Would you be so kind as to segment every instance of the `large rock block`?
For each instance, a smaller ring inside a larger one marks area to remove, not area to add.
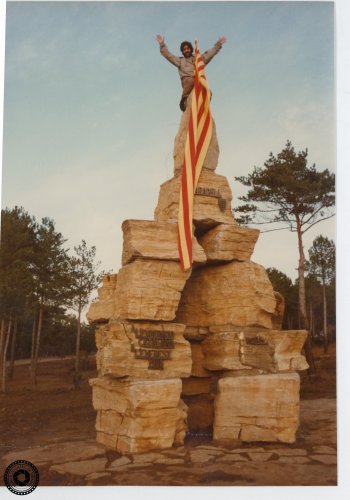
[[[307,337],[308,332],[304,330],[292,330],[288,331],[259,329],[255,328],[254,331],[244,332],[237,329],[230,329],[223,327],[223,331],[218,331],[208,335],[202,343],[202,347],[204,355],[204,367],[208,370],[251,370],[255,368],[263,372],[294,371],[304,370],[309,368],[305,358],[301,353],[304,344]]]
[[[102,285],[98,290],[98,297],[95,301],[91,303],[90,307],[87,313],[87,320],[91,323],[103,323],[108,322],[111,317],[113,317],[115,310],[115,292],[117,280],[117,274],[113,274],[109,275],[104,275]]]
[[[181,379],[155,380],[121,380],[107,377],[89,379],[89,382],[92,387],[93,404],[94,410],[107,410],[111,409],[121,413],[130,412],[138,410],[153,410],[176,407],[178,404],[182,387]]]
[[[271,283],[264,268],[252,262],[240,262],[234,261],[228,264],[195,269],[183,292],[175,321],[191,326],[231,325],[244,327],[253,326],[258,326],[272,329],[271,317],[275,310],[276,301]]]
[[[191,93],[187,100],[187,106],[185,111],[182,115],[178,132],[175,138],[173,157],[174,155],[174,175],[177,175],[181,170],[183,165],[186,140],[188,128],[191,107],[192,93]],[[219,152],[219,147],[217,137],[215,123],[213,119],[213,127],[212,136],[206,156],[203,165],[203,169],[215,170],[218,164]]]
[[[148,379],[165,379],[190,376],[192,367],[191,348],[189,342],[184,339],[183,334],[186,325],[171,323],[151,323],[139,322],[135,323],[111,321],[108,325],[99,328],[96,332],[96,344],[98,348],[96,358],[98,371],[102,375],[109,375],[115,377],[124,377]]]
[[[214,173],[208,170],[202,170],[199,179],[194,198],[193,213],[193,220],[196,228],[200,230],[205,230],[222,223],[235,225],[236,223],[231,209],[232,193],[226,177]],[[155,210],[155,220],[160,221],[177,222],[180,191],[181,176],[179,175],[162,184],[160,190],[157,206]]]
[[[130,319],[164,321],[170,321],[174,319],[181,295],[183,289],[187,280],[191,273],[191,270],[185,271],[182,270],[179,262],[169,261],[162,261],[138,259],[121,268],[119,272],[115,294],[116,304],[114,317],[120,319]]]
[[[199,243],[204,250],[208,260],[208,262],[217,262],[237,260],[242,261],[249,261],[254,250],[254,248],[260,232],[259,230],[224,224],[220,224],[207,232],[199,238]]]
[[[93,404],[98,413],[96,423],[97,441],[119,452],[134,453],[146,451],[157,448],[170,448],[176,440],[178,444],[184,436],[187,407],[180,401],[181,383],[180,379],[149,381],[127,381],[113,380],[105,377],[90,380],[93,390]]]
[[[221,442],[232,442],[239,440],[248,442],[259,441],[279,441],[289,443],[295,442],[295,436],[299,419],[299,398],[300,382],[299,375],[294,373],[280,374],[225,378],[219,380],[217,396],[215,400],[214,440]]]
[[[208,335],[202,343],[202,348],[204,356],[203,364],[206,369],[214,371],[219,370],[236,370],[249,369],[249,367],[242,364],[240,357],[240,341],[238,332],[226,331]]]
[[[127,220],[122,223],[123,235],[124,235],[123,244],[122,264],[125,265],[137,258],[154,259],[160,260],[179,261],[178,238],[178,227],[177,223],[141,220]],[[193,241],[193,263],[206,263],[206,255],[194,236]]]
[[[308,364],[304,356],[301,352],[306,341],[308,334],[308,330],[261,330],[256,335],[272,346],[274,350],[274,359],[276,371],[300,371],[308,369]]]

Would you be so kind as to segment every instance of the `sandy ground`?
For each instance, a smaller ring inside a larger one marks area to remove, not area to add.
[[[123,456],[96,443],[94,438],[95,413],[91,404],[91,389],[87,381],[96,375],[92,359],[91,369],[84,372],[81,389],[75,391],[72,383],[73,359],[47,360],[39,364],[38,383],[34,389],[30,382],[28,367],[23,361],[16,366],[14,381],[9,382],[8,393],[0,398],[0,468],[3,472],[8,464],[17,459],[28,459],[37,466],[40,476],[40,485],[54,486],[69,485],[187,485],[333,485],[337,485],[336,452],[336,420],[335,347],[331,346],[329,353],[324,355],[321,348],[315,348],[317,372],[315,377],[302,376],[300,424],[296,443],[289,445],[278,443],[262,443],[246,444],[230,449],[214,445],[208,437],[189,438],[183,447],[137,455]]]

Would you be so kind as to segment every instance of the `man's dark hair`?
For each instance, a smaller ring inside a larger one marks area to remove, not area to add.
[[[191,51],[192,54],[193,52],[193,47],[191,43],[192,42],[187,41],[183,41],[180,46],[181,53],[183,53],[183,50],[185,46],[186,46],[190,47]]]

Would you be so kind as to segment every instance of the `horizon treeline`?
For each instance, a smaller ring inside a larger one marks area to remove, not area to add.
[[[84,240],[72,251],[65,247],[67,240],[56,230],[54,221],[46,216],[40,223],[23,208],[17,206],[12,209],[4,208],[1,213],[0,274],[0,303],[1,337],[0,348],[3,362],[5,349],[6,358],[10,360],[10,378],[13,371],[13,359],[31,358],[34,371],[38,357],[47,356],[63,356],[77,353],[77,323],[81,332],[80,349],[88,353],[95,353],[94,326],[81,323],[81,313],[88,303],[93,290],[97,288],[104,272],[96,272],[100,263],[95,263],[96,247],[88,248]],[[327,335],[327,343],[335,340],[336,314],[335,279],[335,244],[321,235],[314,240],[307,259],[306,288],[307,310],[309,318],[311,338],[316,342],[324,342],[325,330]],[[285,302],[285,311],[282,329],[300,329],[301,325],[298,307],[298,278],[294,281],[283,272],[275,268],[266,268],[274,289],[283,295]]]
[[[88,303],[93,290],[97,288],[103,273],[97,271],[100,263],[95,261],[96,247],[89,248],[84,240],[77,246],[72,249],[66,247],[67,240],[56,230],[54,220],[46,217],[39,222],[22,207],[16,206],[12,209],[6,208],[1,211],[0,272],[0,314],[1,328],[0,351],[0,374],[4,392],[6,383],[6,360],[10,358],[9,378],[13,378],[14,359],[31,358],[31,374],[33,382],[36,383],[36,369],[38,358],[44,356],[62,356],[76,353],[76,386],[79,380],[79,351],[95,352],[93,327],[81,323],[81,314]]]

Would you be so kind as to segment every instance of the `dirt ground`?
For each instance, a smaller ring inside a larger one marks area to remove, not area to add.
[[[215,447],[207,437],[188,439],[184,447],[160,452],[126,457],[95,443],[95,414],[91,402],[91,389],[87,381],[96,375],[93,358],[89,370],[83,372],[83,380],[80,390],[73,389],[73,359],[49,360],[40,363],[38,369],[38,383],[35,388],[31,385],[28,364],[22,363],[15,367],[15,379],[8,384],[8,393],[0,397],[0,466],[2,471],[12,461],[26,457],[38,466],[41,485],[53,486],[70,485],[279,485],[337,485],[336,458],[336,391],[335,348],[333,344],[325,356],[321,347],[315,347],[314,352],[317,372],[315,377],[301,376],[301,406],[300,423],[296,444],[266,443],[243,444],[238,450]],[[60,453],[64,455],[67,449],[66,462],[73,463],[69,472],[64,467],[64,456],[59,460]],[[75,466],[78,472],[72,473]]]

